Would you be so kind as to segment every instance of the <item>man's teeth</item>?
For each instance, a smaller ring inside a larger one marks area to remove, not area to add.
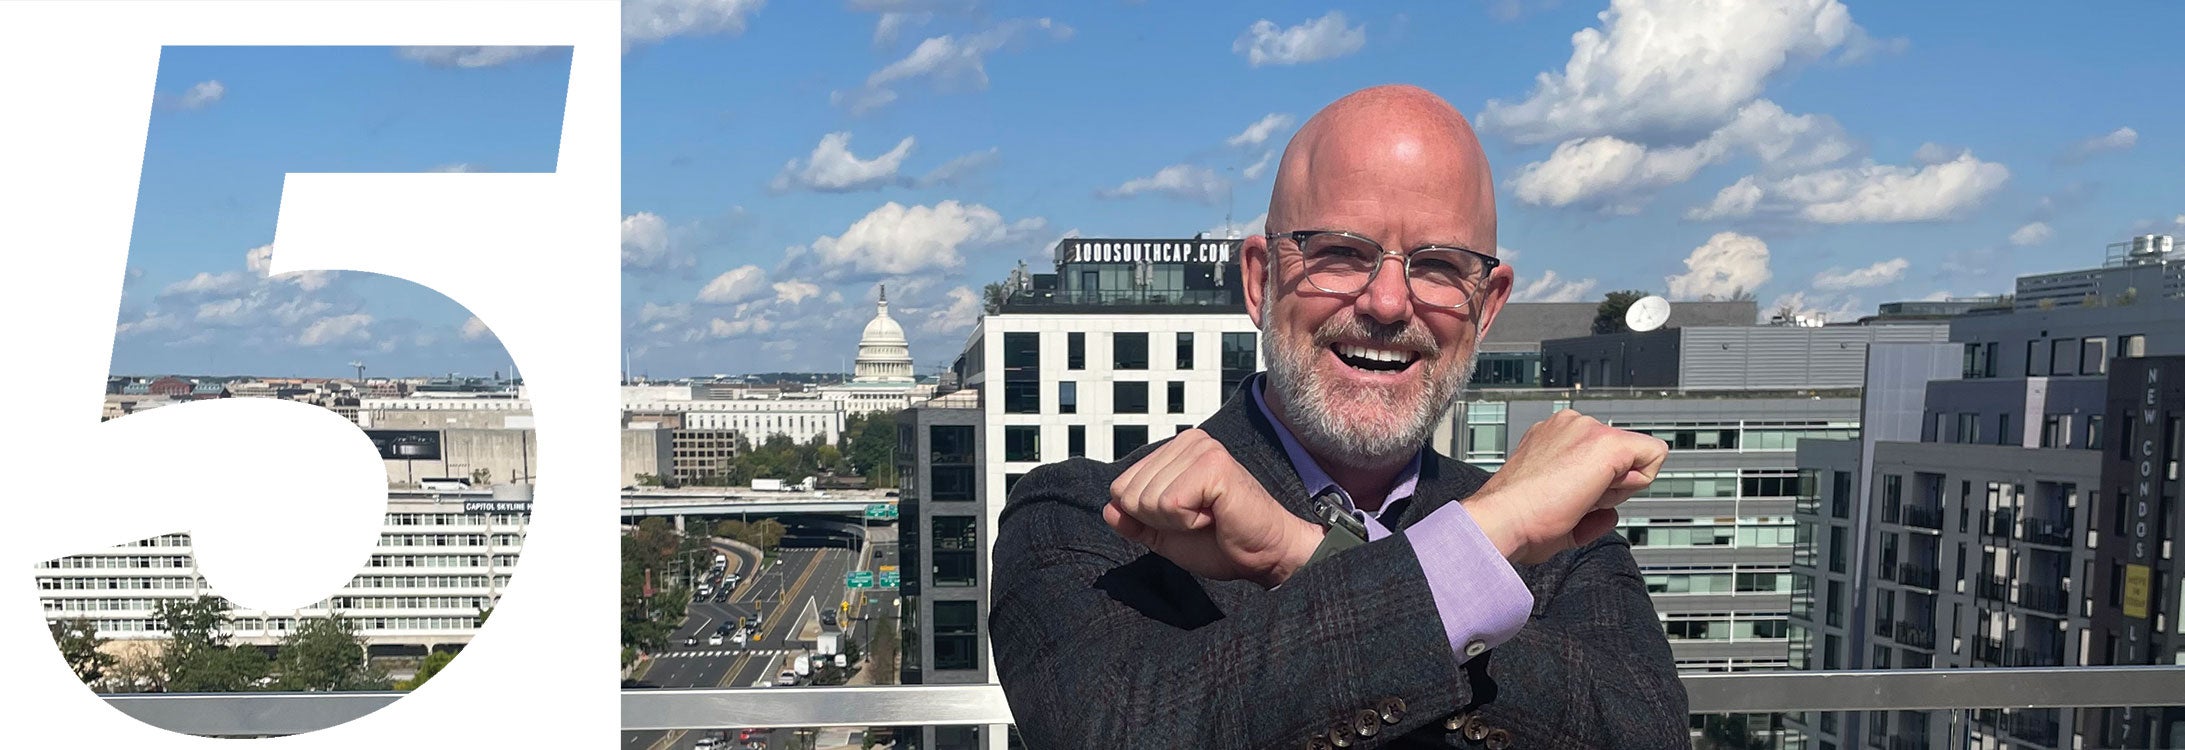
[[[1372,349],[1354,345],[1339,345],[1335,347],[1338,354],[1348,357],[1369,360],[1402,363],[1408,363],[1416,357],[1415,353],[1389,350]]]

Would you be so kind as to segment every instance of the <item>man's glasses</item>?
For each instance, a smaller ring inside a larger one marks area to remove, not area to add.
[[[1405,254],[1388,251],[1373,240],[1347,232],[1320,230],[1304,230],[1266,235],[1271,244],[1287,238],[1299,247],[1307,282],[1322,292],[1338,295],[1355,295],[1369,287],[1389,255],[1403,259],[1408,287],[1415,300],[1431,307],[1457,309],[1468,303],[1472,293],[1501,262],[1496,258],[1458,247],[1424,247]]]

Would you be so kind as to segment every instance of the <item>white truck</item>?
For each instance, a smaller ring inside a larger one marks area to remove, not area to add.
[[[758,491],[781,492],[789,489],[783,480],[779,479],[753,479],[751,485],[752,491]]]
[[[794,675],[799,678],[806,678],[810,676],[812,672],[812,666],[811,657],[806,654],[801,654],[796,657],[793,666]]]

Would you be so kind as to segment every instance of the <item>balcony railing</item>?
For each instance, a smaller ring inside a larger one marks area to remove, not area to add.
[[[2071,546],[2073,529],[2069,526],[2044,519],[2029,518],[2023,520],[2023,534],[2022,539],[2028,543],[2067,548]]]
[[[2060,615],[2066,614],[2068,607],[2066,594],[2056,587],[2033,584],[2021,585],[2019,604],[2024,607],[2036,611]]]
[[[1899,571],[1899,582],[1907,585],[1916,586],[1933,590],[1939,588],[1939,571],[1934,567],[1907,562],[1901,565]]]
[[[1950,710],[1984,708],[2095,708],[2158,705],[2185,697],[2185,666],[2129,666],[2117,667],[1780,672],[1686,675],[1682,678],[1693,714],[1732,713]],[[759,726],[827,727],[1000,725],[1014,723],[1001,689],[997,685],[622,690],[621,725],[627,731]],[[181,733],[212,736],[253,737],[298,734],[344,723],[384,707],[405,695],[397,692],[323,692],[319,693],[144,694],[102,696],[110,706],[145,723]],[[2028,733],[2043,732],[2044,717],[2028,716]]]
[[[1980,636],[1975,639],[1973,645],[1975,660],[1998,666],[2006,665],[2007,656],[2002,643],[1999,639],[1986,636]]]
[[[2053,649],[2032,649],[2025,647],[2015,647],[2006,650],[2007,661],[2003,665],[2015,667],[2047,667],[2058,666],[2062,664],[2061,654]]]
[[[1888,750],[1930,750],[1929,740],[1925,734],[1913,734],[1890,736],[1887,741]]]
[[[1942,524],[1943,510],[1937,506],[1908,505],[1903,510],[1903,525],[1925,528],[1933,530],[1941,530]]]
[[[1886,618],[1877,618],[1874,624],[1875,634],[1880,637],[1891,637],[1893,633],[1894,620]]]
[[[1997,576],[1983,576],[1978,579],[1977,588],[1977,596],[1999,602],[2009,602],[2009,587],[2007,579]]]
[[[1882,510],[1882,521],[1889,523],[1900,523],[1903,504],[1900,500],[1896,500],[1885,503]]]
[[[1932,627],[1918,624],[1913,622],[1900,620],[1896,624],[1894,638],[1898,643],[1908,646],[1930,650],[1934,649],[1934,635]]]
[[[2052,747],[2057,745],[2059,733],[2059,723],[2054,719],[2038,715],[2023,713],[2013,713],[2004,720],[2004,727],[2008,733],[2017,738],[2033,744]]]
[[[1986,526],[1986,533],[1991,536],[2011,538],[2017,525],[2015,515],[2010,510],[2000,510],[1995,512],[1989,517]]]

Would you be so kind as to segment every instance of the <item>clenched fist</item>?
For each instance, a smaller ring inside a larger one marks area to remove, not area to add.
[[[1615,507],[1652,483],[1667,456],[1667,444],[1656,438],[1610,427],[1567,408],[1529,430],[1504,465],[1475,495],[1462,502],[1507,559],[1524,564],[1537,564],[1566,549],[1587,544],[1612,530],[1618,520]]]
[[[1195,575],[1213,580],[1250,580],[1269,587],[1278,583],[1307,562],[1326,533],[1319,525],[1292,514],[1265,491],[1256,478],[1230,455],[1224,446],[1199,429],[1184,431],[1127,469],[1111,486],[1111,502],[1103,509],[1106,522],[1123,536],[1146,547]]]

